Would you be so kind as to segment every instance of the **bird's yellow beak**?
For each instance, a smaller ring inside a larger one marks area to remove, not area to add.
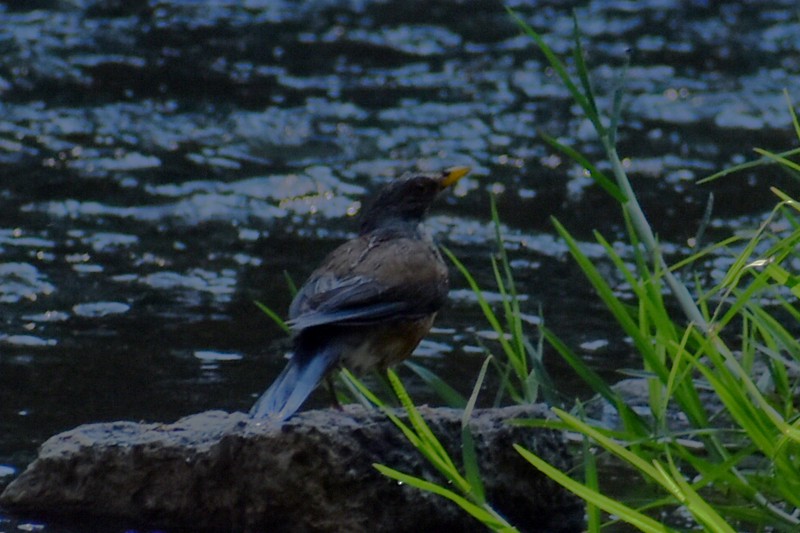
[[[470,172],[471,168],[464,166],[459,166],[457,167],[453,167],[444,171],[443,176],[440,182],[443,188],[449,187],[454,184],[459,180]]]

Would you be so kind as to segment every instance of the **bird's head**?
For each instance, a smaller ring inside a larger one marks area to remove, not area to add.
[[[383,224],[398,221],[416,224],[422,221],[433,202],[441,191],[454,184],[470,171],[469,167],[460,166],[433,173],[413,172],[407,173],[383,187],[363,214],[361,225],[361,232],[365,233],[379,227]]]

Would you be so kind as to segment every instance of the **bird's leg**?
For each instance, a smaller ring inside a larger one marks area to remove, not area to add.
[[[332,376],[332,373],[328,373],[325,378],[324,383],[325,383],[325,387],[328,391],[330,395],[332,407],[340,411],[343,411],[343,408],[337,398],[334,384]]]

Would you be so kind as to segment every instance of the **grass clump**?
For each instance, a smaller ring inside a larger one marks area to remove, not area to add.
[[[514,447],[531,465],[586,501],[588,531],[598,531],[623,521],[643,531],[669,531],[681,516],[682,527],[719,531],[795,531],[800,529],[800,412],[797,401],[800,376],[800,308],[800,275],[796,274],[800,258],[800,202],[775,187],[776,205],[765,221],[748,236],[734,236],[713,244],[672,265],[668,264],[615,149],[623,99],[622,84],[614,94],[608,119],[601,117],[585,65],[577,20],[573,56],[574,76],[538,33],[511,11],[510,14],[545,56],[595,130],[611,170],[609,176],[574,149],[546,135],[543,140],[582,166],[622,211],[633,261],[625,258],[599,232],[593,235],[619,276],[631,288],[632,298],[622,300],[566,227],[555,219],[551,220],[572,257],[642,359],[640,374],[647,381],[647,409],[634,409],[617,389],[607,383],[549,328],[540,325],[535,346],[520,319],[519,299],[504,244],[497,211],[492,205],[498,251],[491,264],[502,301],[499,313],[490,305],[470,272],[450,251],[445,251],[477,296],[478,303],[500,343],[500,355],[490,361],[502,379],[498,398],[505,396],[518,403],[532,403],[550,388],[541,360],[544,343],[561,356],[617,414],[618,423],[611,427],[589,417],[583,404],[553,407],[557,420],[515,422],[577,433],[583,441],[582,464],[573,472],[562,472],[521,446]],[[490,360],[486,360],[471,399],[461,397],[440,379],[418,366],[412,369],[443,392],[451,404],[465,407],[462,468],[446,455],[392,372],[388,382],[408,414],[408,425],[386,411],[404,434],[450,483],[443,485],[415,478],[387,465],[375,465],[385,475],[452,500],[492,530],[512,530],[513,526],[491,508],[483,490],[469,430],[469,416]],[[600,483],[598,457],[605,463],[623,464],[648,487],[636,502],[615,500]],[[798,178],[800,166],[791,159],[800,149],[775,154],[761,150],[761,159],[709,176],[710,181],[756,165],[774,164]],[[692,274],[691,268],[712,255],[730,257],[730,265],[720,281],[709,285]],[[382,403],[348,375],[350,386],[375,404]],[[789,101],[793,125],[800,142],[800,124]]]
[[[679,517],[691,527],[714,531],[761,530],[796,531],[800,526],[800,412],[797,405],[800,347],[798,338],[800,278],[796,273],[800,235],[799,203],[783,191],[773,188],[778,201],[770,216],[749,238],[732,237],[713,244],[672,266],[667,263],[655,235],[639,203],[615,147],[623,95],[620,88],[615,92],[610,117],[603,121],[595,101],[582,49],[576,20],[573,62],[576,79],[536,31],[511,12],[520,27],[535,42],[595,129],[612,171],[609,177],[578,152],[545,135],[546,142],[581,165],[622,209],[634,261],[630,265],[600,233],[594,235],[619,275],[632,288],[633,302],[621,299],[568,230],[556,218],[552,221],[569,252],[640,356],[648,390],[648,412],[637,411],[549,329],[540,326],[540,337],[565,359],[602,399],[615,408],[619,422],[614,428],[591,419],[579,403],[570,409],[554,407],[558,421],[516,421],[575,432],[583,438],[582,481],[557,469],[521,446],[514,447],[529,463],[586,501],[589,531],[597,531],[623,521],[643,531],[669,531]],[[463,264],[447,252],[476,294],[487,321],[499,337],[502,355],[496,365],[503,379],[501,387],[514,402],[534,402],[542,383],[541,346],[534,348],[522,327],[516,290],[502,242],[497,213],[493,211],[500,253],[491,262],[502,301],[502,313],[496,314]],[[627,503],[608,496],[600,485],[596,456],[602,454],[627,467],[644,481],[653,496]],[[690,268],[713,253],[729,255],[731,265],[721,281],[709,287],[691,275]],[[800,167],[790,159],[799,149],[776,154],[763,151],[757,164],[777,164],[788,172],[800,177]],[[710,177],[714,179],[755,164],[748,163]],[[790,104],[794,127],[800,141],[800,126]]]
[[[621,520],[647,531],[664,531],[669,526],[652,518],[681,507],[699,527],[715,531],[774,529],[793,530],[800,526],[800,415],[796,405],[800,343],[796,335],[800,314],[795,300],[800,293],[800,277],[795,274],[800,236],[797,214],[800,205],[786,193],[773,188],[779,202],[769,217],[749,239],[733,238],[717,243],[675,265],[667,264],[654,233],[639,204],[615,147],[623,91],[616,90],[609,120],[600,117],[584,60],[576,21],[573,63],[578,72],[575,78],[537,32],[511,12],[523,31],[534,41],[594,127],[611,168],[612,180],[574,150],[546,136],[550,144],[580,164],[622,209],[634,261],[629,265],[600,233],[594,235],[618,273],[633,290],[633,302],[622,300],[560,221],[553,219],[555,228],[598,295],[640,354],[648,387],[649,413],[637,412],[549,330],[544,332],[547,341],[619,415],[619,427],[608,427],[584,416],[581,405],[569,410],[554,408],[560,426],[579,433],[587,442],[628,465],[660,493],[643,504],[627,505],[607,497],[599,486],[593,454],[584,454],[584,484],[558,472],[526,449],[517,449],[530,463],[587,501],[590,531]],[[722,281],[708,288],[695,278],[690,289],[678,275],[713,252],[731,254],[731,265]],[[800,167],[788,158],[798,151],[773,154],[762,151],[762,163],[773,162],[796,174]],[[686,418],[683,426],[671,423],[676,412]],[[791,108],[793,122],[800,140],[800,126]],[[674,316],[673,304],[677,304],[683,316]]]

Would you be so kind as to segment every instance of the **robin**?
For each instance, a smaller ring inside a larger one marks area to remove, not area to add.
[[[439,193],[466,175],[470,169],[466,167],[455,167],[439,173],[407,173],[384,187],[363,214],[359,235],[331,252],[300,289],[290,305],[288,322],[293,334],[293,353],[286,367],[250,410],[250,417],[282,421],[292,416],[325,376],[336,366],[342,365],[357,373],[375,368],[384,369],[407,358],[431,328],[436,314],[446,300],[449,285],[447,266],[422,222]]]

